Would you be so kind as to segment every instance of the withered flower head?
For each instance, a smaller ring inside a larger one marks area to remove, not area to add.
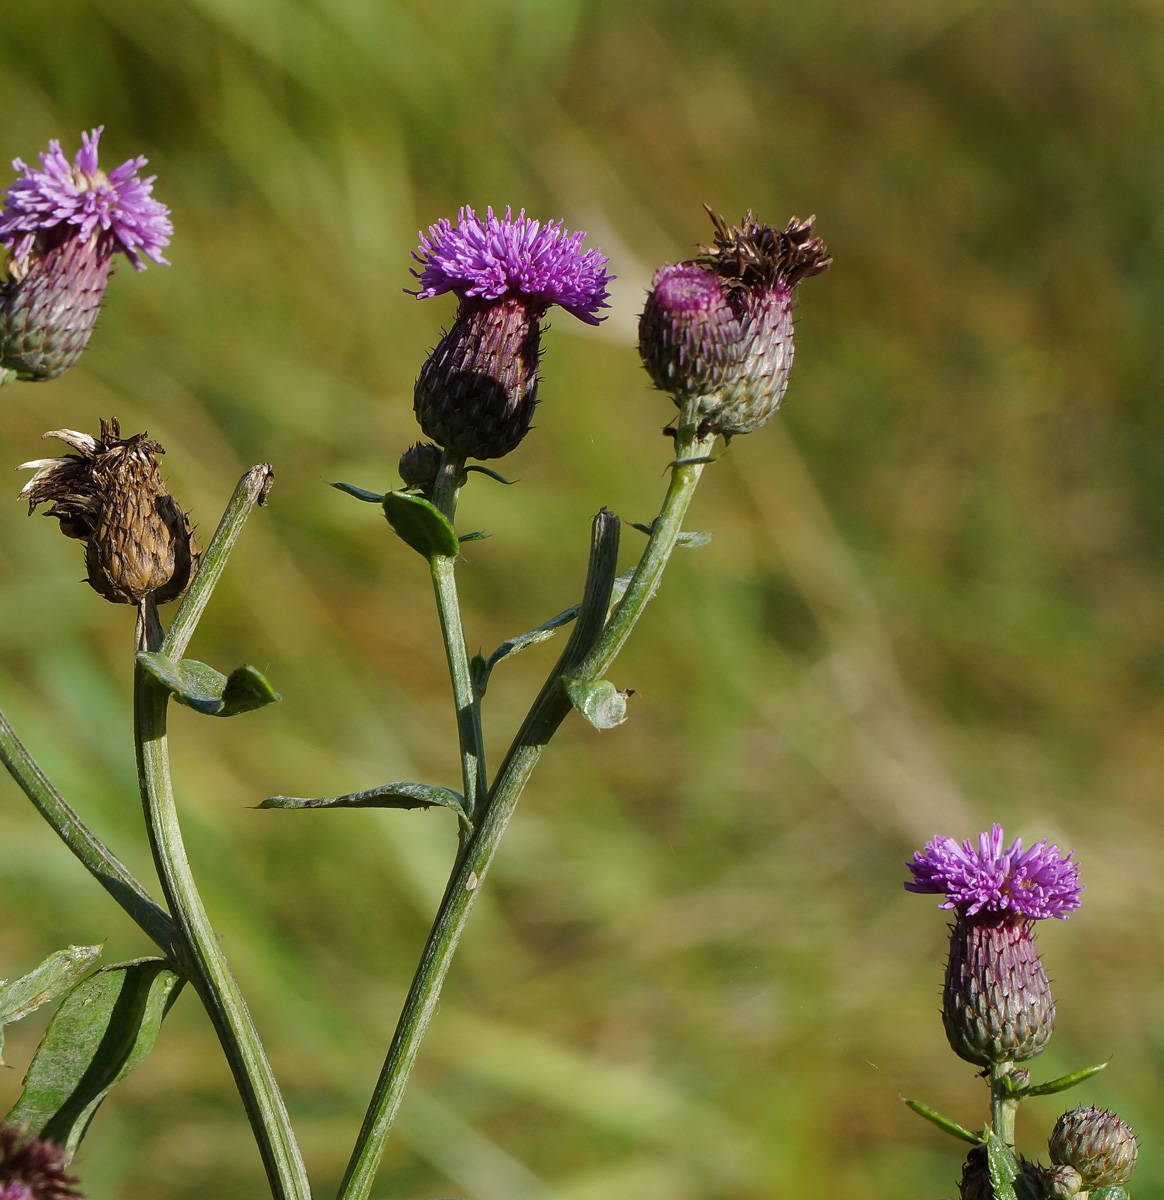
[[[183,595],[198,565],[198,555],[189,518],[166,489],[155,458],[165,450],[142,433],[122,440],[117,420],[101,420],[100,439],[71,430],[55,430],[42,435],[63,441],[78,453],[27,462],[17,469],[33,469],[36,473],[19,494],[29,502],[30,516],[40,503],[52,505],[44,515],[56,518],[64,535],[85,541],[88,583],[110,602],[139,604],[150,596],[160,604]]]
[[[786,392],[793,356],[792,306],[796,288],[802,280],[825,271],[832,262],[821,239],[811,236],[814,217],[802,222],[794,218],[783,231],[758,222],[749,210],[739,227],[729,227],[724,218],[707,209],[715,227],[714,245],[701,247],[700,257],[676,265],[666,264],[656,274],[640,320],[639,347],[643,363],[657,387],[670,393],[679,408],[692,401],[704,431],[730,435],[753,432],[772,416]]]
[[[78,1179],[65,1173],[66,1157],[64,1150],[57,1146],[6,1126],[0,1126],[0,1200],[80,1200],[82,1194],[73,1187]]]

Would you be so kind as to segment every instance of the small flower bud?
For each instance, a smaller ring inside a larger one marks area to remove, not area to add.
[[[960,1200],[995,1200],[995,1193],[991,1182],[987,1148],[983,1145],[977,1145],[970,1150],[964,1163],[959,1188]],[[1020,1164],[1025,1178],[1035,1196],[1044,1199],[1044,1171],[1038,1165],[1020,1157]]]
[[[1138,1154],[1138,1142],[1130,1126],[1114,1114],[1094,1107],[1080,1107],[1059,1116],[1049,1142],[1050,1155],[1053,1163],[1074,1168],[1082,1178],[1083,1183],[1088,1189],[1127,1184],[1134,1169]]]
[[[65,1172],[66,1154],[62,1148],[6,1126],[0,1126],[0,1200],[80,1200],[82,1194],[75,1189],[77,1179]]]
[[[755,431],[775,413],[786,391],[793,358],[792,303],[800,280],[825,271],[832,262],[821,239],[811,237],[813,218],[803,223],[794,218],[783,232],[758,223],[749,211],[740,228],[729,228],[723,218],[709,211],[716,229],[714,243],[696,260],[663,267],[656,275],[639,324],[639,350],[646,369],[657,386],[670,393],[679,408],[693,402],[703,430],[728,436]]]
[[[1073,1200],[1083,1188],[1082,1178],[1077,1170],[1067,1165],[1055,1165],[1043,1169],[1046,1200]]]
[[[431,227],[413,256],[423,268],[415,272],[422,286],[415,294],[422,299],[453,291],[461,300],[456,320],[422,368],[415,387],[414,407],[424,433],[445,449],[470,458],[500,457],[514,449],[528,432],[537,397],[541,317],[555,304],[589,324],[599,324],[598,310],[607,306],[607,259],[597,250],[581,252],[582,233],[567,234],[559,221],[542,224],[507,210],[502,220],[489,209],[483,222],[471,208],[463,208],[456,229],[444,219]]]
[[[442,458],[442,453],[439,447],[431,443],[422,443],[418,442],[405,451],[399,460],[398,471],[402,480],[406,487],[426,491],[431,489],[436,480]]]
[[[146,158],[131,159],[107,174],[98,165],[97,148],[102,128],[82,136],[82,146],[71,165],[54,139],[41,157],[42,170],[36,171],[16,158],[13,165],[24,174],[2,196],[4,208],[0,215],[0,243],[11,255],[5,271],[0,271],[0,372],[10,371],[22,380],[42,381],[60,376],[78,360],[94,327],[116,252],[124,253],[139,271],[145,268],[138,252],[164,264],[161,249],[168,243],[172,229],[167,208],[151,196],[153,180],[136,176]]]
[[[62,440],[78,453],[24,463],[19,469],[33,469],[36,473],[19,494],[28,500],[30,515],[41,502],[52,505],[45,515],[56,518],[64,535],[85,541],[88,583],[110,602],[139,604],[149,595],[159,604],[178,598],[187,588],[199,561],[190,520],[164,486],[155,457],[165,451],[142,433],[122,440],[117,420],[101,421],[100,439],[70,430],[51,431],[43,436]]]

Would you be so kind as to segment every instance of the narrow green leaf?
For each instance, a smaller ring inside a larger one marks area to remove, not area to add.
[[[1011,1094],[1016,1097],[1028,1097],[1055,1094],[1066,1090],[1091,1077],[1106,1068],[1107,1063],[1104,1063],[1082,1069],[1073,1073],[1045,1083],[1015,1089]]]
[[[980,1145],[984,1140],[983,1135],[968,1130],[924,1103],[913,1100],[907,1099],[903,1102],[913,1111],[939,1128],[951,1135],[972,1145]]]
[[[0,981],[0,1065],[3,1065],[2,1051],[4,1026],[18,1021],[46,1003],[52,1002],[70,990],[99,958],[102,951],[102,945],[88,946],[72,946],[53,954],[27,975],[9,982]]]
[[[680,548],[696,548],[709,544],[713,535],[709,532],[681,532],[676,539],[675,545]],[[649,536],[653,533],[655,523],[645,524],[631,521],[631,526],[637,530]]]
[[[437,806],[453,809],[464,819],[468,819],[463,797],[452,789],[412,782],[393,782],[374,789],[343,795],[317,798],[277,796],[267,798],[258,805],[258,809],[287,809],[294,810],[332,808],[384,808],[413,809]]]
[[[495,471],[477,464],[471,464],[464,468],[465,472],[475,472],[480,473],[498,482],[511,487],[515,482],[506,478]]]
[[[16,1127],[27,1126],[36,1136],[60,1144],[71,1159],[97,1109],[112,1087],[138,1066],[150,1051],[180,980],[161,958],[148,958],[102,968],[74,987],[54,1016],[25,1076],[23,1092],[5,1121]]]
[[[487,539],[490,535],[482,531],[478,531],[462,535],[458,538],[459,543],[473,542]]]
[[[333,482],[328,485],[358,499],[366,502],[382,504],[385,498],[384,493],[377,493],[348,484],[340,482]]]
[[[143,668],[171,692],[177,702],[208,715],[228,717],[259,708],[282,699],[264,676],[249,664],[236,668],[228,677],[202,662],[185,659],[175,662],[162,654],[142,651],[135,656]]]
[[[575,678],[563,677],[563,683],[573,706],[597,729],[602,730],[613,728],[625,721],[627,716],[626,699],[633,694],[633,690],[620,690],[607,680],[584,680]]]
[[[456,557],[460,545],[452,523],[430,502],[422,497],[394,491],[386,494],[382,501],[386,517],[398,536],[423,556],[430,559],[437,556]]]

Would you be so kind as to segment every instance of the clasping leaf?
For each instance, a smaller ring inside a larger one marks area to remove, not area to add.
[[[236,668],[228,677],[200,661],[185,659],[175,662],[163,654],[143,651],[136,654],[137,661],[146,671],[171,692],[177,702],[208,715],[227,717],[262,707],[281,699],[264,676],[253,667],[246,665]]]

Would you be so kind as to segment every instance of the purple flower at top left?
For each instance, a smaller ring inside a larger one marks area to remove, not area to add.
[[[132,158],[106,173],[98,164],[98,147],[102,126],[82,136],[82,144],[71,164],[55,139],[40,156],[41,170],[34,169],[18,158],[12,165],[23,174],[2,195],[0,242],[10,254],[0,289],[0,374],[33,381],[54,379],[73,366],[89,341],[116,253],[123,253],[138,271],[146,268],[142,256],[166,265],[162,250],[170,241],[172,226],[168,208],[152,196],[154,177],[140,178],[138,172],[148,161],[143,157]]]

